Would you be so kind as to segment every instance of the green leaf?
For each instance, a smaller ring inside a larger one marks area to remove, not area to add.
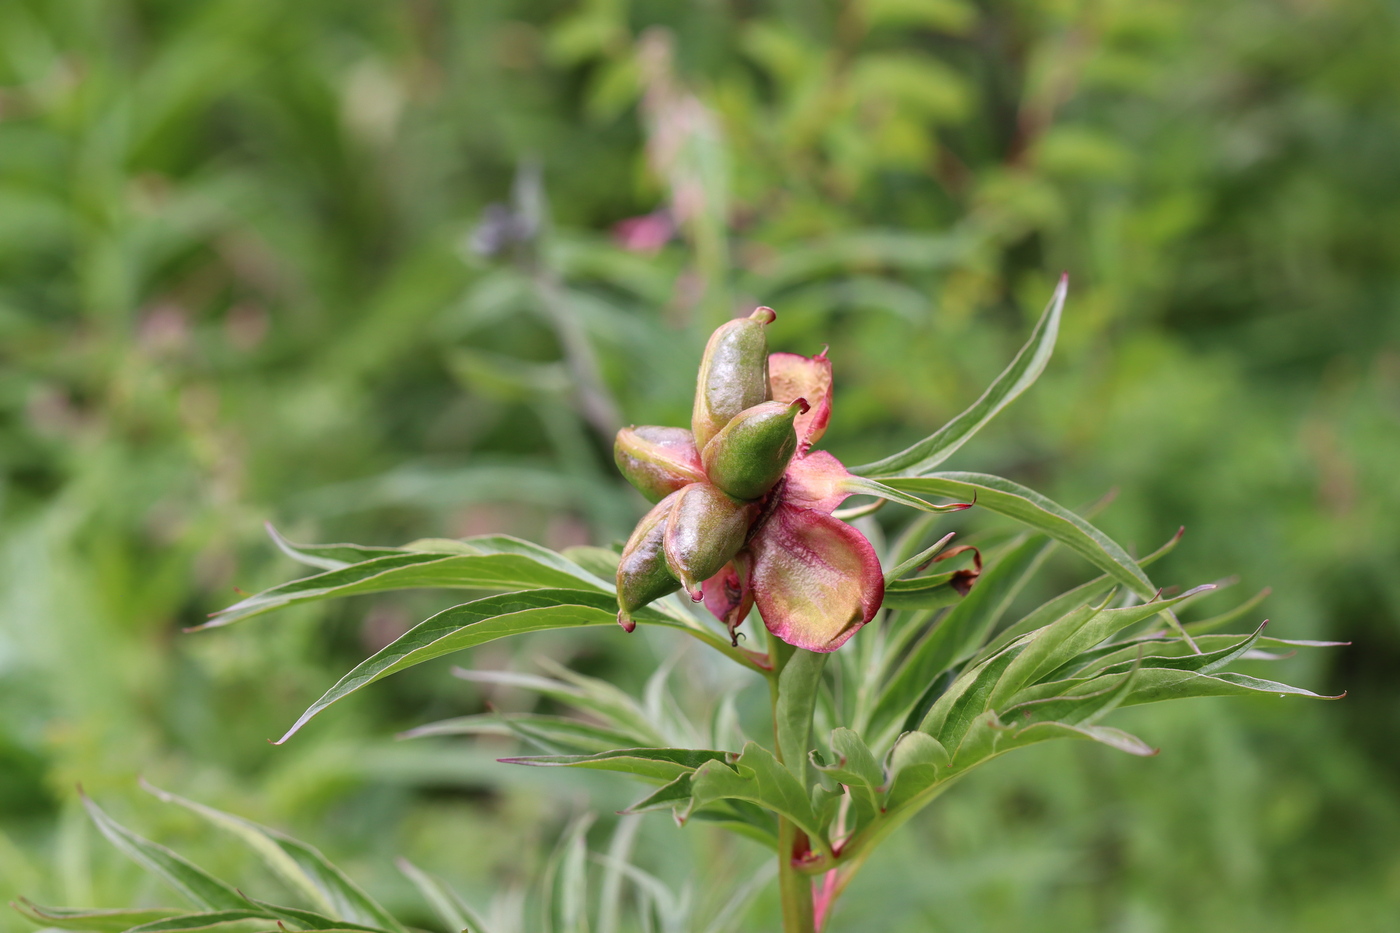
[[[1115,609],[1100,609],[1089,606],[1080,607],[1033,634],[1026,641],[1024,647],[990,696],[988,707],[997,709],[1023,687],[1035,683],[1044,675],[1056,670],[1068,661],[1119,632],[1160,612],[1183,604],[1202,594],[1213,591],[1216,586],[1207,584],[1170,599],[1158,600],[1140,605]]]
[[[1209,674],[1221,669],[1246,653],[1258,642],[1267,623],[1263,623],[1252,634],[1219,649],[1198,653],[1189,653],[1146,656],[1135,658],[1133,653],[1135,649],[1130,647],[1106,656],[1080,672],[1078,676],[1098,676],[1119,673],[1138,663],[1149,668],[1187,670],[1205,674]],[[1140,654],[1144,648],[1139,647],[1135,650]],[[1173,647],[1179,646],[1181,642],[1173,642]]]
[[[535,692],[541,695],[595,715],[611,730],[632,737],[622,743],[622,747],[661,746],[669,744],[636,701],[615,686],[599,679],[586,677],[564,669],[557,671],[562,676],[567,676],[574,683],[567,683],[560,679],[509,671],[480,671],[454,667],[453,675],[468,682],[502,685]]]
[[[179,933],[185,931],[201,930],[232,923],[248,921],[271,921],[271,917],[264,911],[253,909],[229,910],[186,914],[152,922],[131,928],[127,933]],[[272,922],[262,924],[270,931],[276,925]]]
[[[587,860],[586,835],[594,817],[586,814],[575,819],[563,835],[545,867],[542,882],[544,906],[543,912],[549,933],[587,933]]]
[[[451,933],[489,933],[488,929],[477,913],[468,905],[442,880],[421,870],[406,859],[400,858],[395,861],[398,868],[418,890]]]
[[[141,786],[164,802],[177,804],[216,826],[231,833],[256,853],[273,873],[314,905],[317,911],[352,925],[403,933],[402,925],[335,866],[315,847],[275,830],[162,790],[143,781]]]
[[[956,512],[972,507],[973,502],[960,502],[943,505],[936,505],[874,480],[852,475],[841,481],[838,488],[847,495],[866,495],[899,503],[924,512],[933,513]]]
[[[697,804],[702,805],[711,801],[730,798],[751,802],[785,816],[806,833],[812,844],[826,854],[830,854],[830,848],[818,824],[804,786],[771,752],[754,742],[748,742],[732,767],[716,760],[703,765],[692,776],[692,794]]]
[[[1007,743],[1007,747],[1018,747],[1056,738],[1082,738],[1092,740],[1130,754],[1142,757],[1152,757],[1160,751],[1152,747],[1139,738],[1116,728],[1098,725],[1072,725],[1060,722],[1047,721],[1034,724],[1017,732]]]
[[[782,759],[794,776],[806,787],[809,743],[812,715],[828,654],[798,649],[792,650],[778,677],[778,697],[774,710],[776,736]]]
[[[878,731],[895,723],[912,709],[917,711],[919,702],[940,674],[977,649],[1044,558],[1050,545],[1043,537],[1036,535],[1018,541],[980,577],[972,591],[944,616],[930,632],[908,652],[883,689],[871,720]]]
[[[965,596],[951,584],[956,572],[948,572],[895,581],[887,585],[882,606],[887,609],[911,609],[930,610],[952,605],[962,600]]]
[[[1027,341],[1006,369],[975,403],[935,433],[905,450],[884,459],[852,468],[851,473],[881,478],[926,473],[945,461],[1007,405],[1033,384],[1045,368],[1055,344],[1068,285],[1068,276],[1063,276],[1046,308]]]
[[[23,897],[10,905],[21,914],[43,926],[67,930],[85,930],[100,933],[120,933],[134,927],[186,914],[187,911],[175,908],[117,909],[78,909],[49,907],[36,904]]]
[[[685,817],[693,804],[692,795],[692,780],[693,772],[684,772],[652,793],[631,805],[624,812],[631,814],[645,812],[656,809],[671,808],[677,812],[678,821]]]
[[[611,592],[612,587],[578,567],[572,572],[541,561],[531,554],[515,553],[444,554],[429,552],[404,552],[376,558],[286,583],[257,594],[223,610],[197,629],[219,627],[250,617],[299,603],[373,592],[425,587],[512,590],[548,588],[579,588],[581,583],[591,589]]]
[[[976,497],[978,505],[1021,522],[1058,540],[1143,598],[1151,598],[1158,589],[1123,548],[1088,522],[1043,495],[1004,478],[980,473],[939,473],[921,477],[890,479],[890,485],[910,492],[942,496],[965,500]]]
[[[886,588],[909,571],[927,564],[955,537],[956,532],[950,532],[927,548],[913,555],[885,573]],[[914,531],[917,536],[911,538],[910,548],[918,545],[912,543],[921,539],[923,534],[921,522],[916,522],[921,528]],[[893,553],[899,553],[901,544],[897,544],[893,549]]]
[[[428,660],[505,637],[543,630],[589,626],[611,626],[616,624],[616,600],[612,595],[580,590],[544,589],[492,596],[447,609],[426,620],[351,670],[308,709],[276,744],[282,744],[323,709],[386,676]],[[633,615],[638,622],[684,628],[665,617],[644,609]]]
[[[548,767],[576,767],[626,773],[669,783],[684,774],[688,774],[710,762],[726,763],[728,753],[713,750],[664,748],[635,748],[631,749],[617,749],[592,755],[554,756],[525,756],[497,759],[503,763]]]
[[[869,748],[857,733],[845,727],[838,727],[832,731],[830,738],[830,748],[836,760],[831,765],[813,764],[821,771],[863,797],[871,812],[878,812],[880,804],[879,797],[885,783],[884,771]]]
[[[606,580],[615,578],[621,554],[607,548],[591,546],[574,546],[564,549],[562,556],[601,579]]]
[[[1026,634],[1049,624],[1077,607],[1101,600],[1114,587],[1113,578],[1104,574],[1069,590],[1049,600],[997,634],[974,658],[974,662],[980,661],[999,651],[1008,644]],[[1157,550],[1138,561],[1139,567],[1146,567],[1173,551],[1185,532],[1183,527],[1176,534]]]
[[[1213,632],[1229,624],[1246,615],[1263,602],[1272,592],[1271,588],[1266,587],[1249,599],[1232,609],[1214,616],[1188,623],[1184,627],[1191,636]]]
[[[281,535],[270,522],[265,522],[264,527],[276,546],[286,555],[299,562],[325,570],[335,570],[368,560],[402,554],[408,549],[391,547],[369,547],[353,544],[299,545],[291,542]]]
[[[551,753],[566,754],[590,754],[638,744],[635,736],[572,718],[542,714],[514,713],[489,713],[458,717],[421,726],[400,734],[401,739],[464,735],[514,736],[536,743]]]
[[[362,933],[384,933],[383,928],[352,923],[313,911],[276,905],[253,898],[247,898],[250,904],[266,912],[266,915],[290,923],[293,927],[313,931],[321,931],[351,929],[362,931]]]
[[[1290,695],[1332,700],[1344,697],[1345,693],[1335,696],[1321,695],[1302,688],[1231,672],[1203,675],[1188,671],[1166,670],[1145,670],[1140,673],[1133,691],[1123,702],[1124,706],[1138,705],[1169,699],[1193,697],[1246,695],[1251,694],[1271,694],[1282,697]]]
[[[884,804],[886,810],[896,810],[940,780],[951,763],[951,757],[941,742],[926,733],[915,730],[903,734],[895,743],[889,757],[889,785]]]
[[[249,904],[235,889],[204,871],[171,850],[135,834],[112,819],[92,801],[84,796],[83,803],[93,821],[106,838],[131,859],[178,890],[195,904],[210,911],[245,910]]]
[[[961,744],[975,720],[988,709],[988,702],[993,690],[1006,670],[1016,659],[1020,651],[1019,647],[1013,647],[990,659],[979,667],[965,674],[934,704],[919,726],[919,731],[931,733],[956,758],[959,754]]]

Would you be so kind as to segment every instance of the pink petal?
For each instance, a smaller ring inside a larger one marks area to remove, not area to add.
[[[719,620],[725,623],[737,647],[737,630],[749,613],[754,603],[754,596],[751,581],[751,559],[747,552],[742,551],[719,572],[704,582],[702,587],[705,605]]]
[[[799,452],[804,452],[823,435],[831,415],[832,366],[824,351],[813,358],[782,352],[769,354],[769,382],[773,400],[789,404],[799,398],[805,399],[810,407],[809,411],[797,418],[796,425],[799,441]]]
[[[754,557],[752,584],[757,605],[769,632],[791,645],[820,653],[837,650],[853,633],[873,618],[884,596],[883,574],[873,547],[856,529],[822,512],[780,504],[748,546]]]
[[[826,451],[814,451],[791,461],[785,474],[786,482],[782,494],[784,502],[799,508],[809,508],[828,514],[835,510],[851,493],[841,490],[840,485],[851,476],[838,459]]]
[[[674,238],[676,230],[675,225],[668,211],[663,210],[649,214],[625,219],[615,224],[612,231],[613,241],[622,248],[628,251],[652,255],[656,253]]]

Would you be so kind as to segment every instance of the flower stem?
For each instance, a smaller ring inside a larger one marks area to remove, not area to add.
[[[794,868],[792,855],[800,832],[787,818],[780,818],[778,847],[780,895],[783,921],[783,933],[816,933],[811,878]]]
[[[774,638],[770,638],[770,695],[774,717],[775,749],[778,758],[801,779],[805,788],[806,749],[815,695],[810,681],[804,678],[796,682],[791,677],[783,679],[783,671],[799,651]],[[807,850],[808,841],[800,829],[788,819],[780,816],[778,840],[779,884],[784,933],[812,933],[816,931],[811,877],[794,866],[795,856]],[[812,696],[784,696],[782,687],[792,690],[799,682]],[[792,722],[795,710],[802,723]],[[784,760],[799,755],[795,761]],[[819,677],[820,665],[815,666]]]

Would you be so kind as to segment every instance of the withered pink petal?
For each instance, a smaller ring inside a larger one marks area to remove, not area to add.
[[[805,399],[810,407],[806,413],[798,417],[795,423],[799,441],[799,453],[804,452],[823,435],[831,416],[832,366],[824,351],[813,358],[797,354],[781,352],[769,354],[769,382],[773,400],[789,404],[799,398]]]
[[[742,551],[719,572],[704,582],[702,586],[705,605],[720,621],[724,622],[735,644],[737,645],[737,630],[751,610],[754,603],[754,596],[751,584],[751,559],[747,551]]]
[[[814,451],[791,461],[785,475],[786,480],[782,494],[783,501],[798,508],[810,508],[828,514],[835,510],[850,493],[840,489],[842,481],[850,477],[849,473],[834,455],[824,451]]]
[[[884,597],[883,573],[873,547],[858,530],[824,513],[783,504],[776,509],[748,546],[754,560],[751,580],[756,602],[768,631],[790,645],[818,652],[833,652],[874,616]]]

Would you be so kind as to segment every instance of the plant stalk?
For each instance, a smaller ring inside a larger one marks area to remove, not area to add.
[[[811,877],[794,866],[794,857],[799,849],[806,851],[806,840],[800,829],[788,819],[780,816],[778,839],[778,874],[784,933],[816,933]],[[785,697],[782,692],[783,672],[798,650],[774,638],[769,638],[771,671],[768,675],[775,730],[775,753],[779,760],[796,774],[805,775],[805,760],[787,761],[784,755],[784,743],[779,723],[787,709],[791,709],[797,699],[796,707],[804,710],[804,728],[799,748],[795,747],[789,755],[804,754],[814,705],[814,697]]]

